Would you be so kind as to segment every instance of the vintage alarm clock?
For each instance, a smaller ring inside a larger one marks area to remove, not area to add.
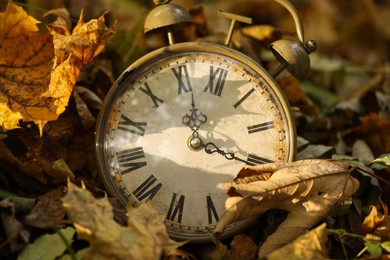
[[[178,240],[207,241],[221,215],[227,195],[221,184],[233,180],[244,165],[253,165],[279,161],[293,161],[296,148],[296,131],[288,102],[274,79],[284,68],[301,80],[307,73],[310,66],[309,53],[315,50],[315,41],[304,43],[302,26],[295,9],[287,0],[276,0],[291,13],[295,22],[298,41],[281,39],[271,45],[271,49],[281,64],[273,73],[268,73],[263,67],[242,53],[229,47],[236,22],[251,23],[251,18],[219,11],[219,15],[233,20],[224,45],[207,42],[195,42],[175,43],[173,35],[175,30],[190,23],[192,18],[183,8],[168,1],[154,0],[156,5],[145,20],[145,33],[167,33],[169,45],[154,51],[138,60],[123,72],[108,93],[98,118],[96,134],[96,153],[101,177],[109,193],[117,198],[124,204],[131,203],[135,205],[151,200],[156,210],[166,216],[166,226],[171,237]],[[244,221],[228,227],[225,232],[227,236],[237,233],[248,225]]]

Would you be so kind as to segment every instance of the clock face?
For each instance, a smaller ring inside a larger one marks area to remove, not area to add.
[[[160,50],[153,53],[131,67],[120,77],[108,95],[98,121],[97,132],[97,157],[105,185],[111,194],[117,197],[125,204],[129,201],[135,205],[150,200],[157,211],[165,215],[168,231],[174,238],[198,240],[208,239],[223,210],[227,196],[222,184],[233,180],[243,166],[272,162],[292,160],[294,153],[295,136],[288,106],[273,80],[260,68],[247,58],[243,57],[229,49],[221,47],[215,48],[199,43],[173,45],[170,52]],[[240,224],[227,228],[226,233],[233,232],[239,228]]]

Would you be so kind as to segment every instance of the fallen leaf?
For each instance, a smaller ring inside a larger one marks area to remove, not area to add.
[[[318,115],[319,111],[318,109],[313,103],[305,94],[302,90],[300,86],[301,86],[301,83],[296,79],[292,76],[288,76],[290,77],[284,77],[279,80],[279,84],[286,96],[290,103],[292,107],[298,107],[301,112],[310,116],[314,116]]]
[[[247,235],[243,234],[240,234],[235,236],[230,244],[230,248],[225,254],[223,259],[228,260],[249,260],[256,259],[256,258],[258,251],[258,247],[254,241]]]
[[[371,167],[375,168],[376,169],[383,169],[390,168],[390,153],[388,153],[380,156],[371,162]]]
[[[63,35],[68,36],[70,35],[71,27],[71,22],[69,13],[67,9],[63,8],[59,8],[59,9],[50,10],[44,14],[43,21],[51,30]]]
[[[50,162],[50,165],[45,165],[45,173],[49,175],[50,176],[54,177],[60,182],[66,182],[67,179],[70,179],[72,182],[75,178],[74,174],[66,163],[63,159],[60,159],[53,162]]]
[[[246,36],[250,37],[260,42],[263,46],[268,46],[273,42],[282,38],[283,34],[284,33],[280,30],[272,26],[268,25],[252,25],[254,26],[249,26],[242,28],[242,33]]]
[[[290,242],[324,218],[334,207],[352,195],[359,188],[359,182],[351,176],[346,162],[335,162],[317,159],[309,160],[310,159],[287,163],[270,163],[246,168],[245,171],[253,171],[259,175],[272,173],[270,179],[254,181],[236,180],[230,184],[228,194],[235,193],[225,201],[225,208],[216,227],[214,236],[218,238],[226,226],[234,222],[257,216],[270,209],[281,209],[289,212],[287,218],[282,222],[274,233],[268,237],[259,249],[259,256],[265,256],[280,247]]]
[[[365,218],[362,224],[362,228],[363,232],[367,234],[367,233],[380,237],[382,241],[385,241],[390,240],[390,217],[388,213],[388,208],[387,206],[384,202],[380,201],[381,205],[375,206],[371,206],[369,215]]]
[[[94,127],[95,127],[96,120],[95,119],[88,108],[87,104],[84,101],[80,96],[78,93],[78,91],[74,91],[73,94],[73,96],[75,100],[77,110],[77,114],[79,115],[83,128],[84,129],[90,129]]]
[[[43,235],[36,239],[33,243],[28,245],[18,256],[18,260],[30,260],[51,259],[55,259],[63,254],[64,252],[72,242],[75,231],[73,227],[66,227],[68,228],[58,230],[56,233]],[[64,238],[66,241],[65,243]]]
[[[4,229],[7,240],[10,246],[11,252],[19,252],[28,244],[30,237],[30,230],[26,229],[21,221],[22,220],[17,219],[17,215],[21,212],[28,208],[31,208],[34,203],[34,199],[24,198],[18,198],[18,202],[14,199],[8,198],[0,201],[0,207],[1,211],[0,214],[2,226]]]
[[[19,120],[22,119],[22,115],[18,112],[13,112],[7,107],[5,103],[0,103],[0,127],[5,131],[17,128],[19,127]]]
[[[37,203],[34,207],[23,219],[23,223],[33,227],[36,227],[46,229],[59,228],[65,226],[65,212],[62,203],[61,199],[66,192],[66,187],[60,185],[60,187],[53,189],[46,193],[38,197]]]
[[[50,72],[52,67],[53,47],[52,38],[50,34],[44,34],[40,33],[37,25],[40,22],[30,16],[20,7],[10,1],[5,11],[0,14],[0,103],[6,104],[14,113],[20,112],[24,120],[28,121],[35,120],[40,121],[42,117],[37,115],[44,110],[40,108],[44,103],[40,96],[45,91],[44,87],[48,86],[50,79]]]
[[[102,101],[95,93],[88,89],[84,87],[80,86],[76,86],[75,89],[75,91],[80,97],[87,105],[87,106],[93,108],[91,109],[95,109],[99,110],[101,107],[103,102]]]
[[[367,115],[360,117],[361,125],[354,129],[350,134],[353,134],[357,136],[357,138],[364,140],[374,153],[374,156],[378,156],[382,154],[390,152],[390,135],[388,134],[390,130],[390,122],[386,118],[375,113],[371,113]]]
[[[276,250],[267,256],[267,260],[292,259],[329,259],[327,253],[327,249],[326,244],[328,240],[327,232],[326,228],[326,224],[321,224],[321,225],[312,230],[305,234],[300,236],[290,243],[281,248]]]
[[[66,26],[58,25],[58,22],[50,27],[51,34],[39,32],[38,25],[39,21],[30,16],[20,7],[10,1],[5,11],[0,14],[0,85],[1,89],[0,96],[0,103],[4,104],[15,113],[20,113],[24,121],[34,121],[39,127],[41,131],[46,122],[57,119],[60,114],[65,110],[78,75],[83,66],[102,51],[106,41],[113,32],[111,28],[106,27],[103,16],[85,23],[82,14],[78,23],[70,35],[66,30]],[[2,118],[0,122],[6,121]]]
[[[372,152],[370,148],[365,141],[361,140],[356,140],[352,148],[352,157],[354,157],[358,159],[358,161],[362,162],[363,164],[368,165],[375,159]]]
[[[325,145],[317,144],[310,144],[298,153],[296,157],[297,160],[300,160],[312,158],[327,158],[324,156],[334,150],[334,147]]]
[[[122,226],[114,221],[113,209],[106,197],[99,199],[95,199],[91,193],[84,188],[80,188],[70,182],[69,187],[69,191],[63,198],[63,205],[69,218],[73,223],[80,239],[85,239],[91,244],[85,259],[160,259],[163,255],[167,256],[177,248],[181,244],[169,239],[164,223],[165,217],[157,213],[153,208],[150,203],[143,204],[136,208],[129,208],[128,226]]]

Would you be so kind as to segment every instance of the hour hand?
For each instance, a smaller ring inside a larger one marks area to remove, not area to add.
[[[190,110],[190,113],[186,113],[182,118],[182,123],[187,126],[193,131],[195,131],[195,132],[199,130],[201,126],[207,122],[207,116],[205,115],[196,108],[195,105],[193,93],[192,94],[192,106]]]

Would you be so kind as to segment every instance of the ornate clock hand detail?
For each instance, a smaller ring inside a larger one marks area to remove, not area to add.
[[[182,123],[187,126],[194,132],[196,132],[203,124],[207,122],[207,116],[202,113],[203,112],[198,112],[198,110],[195,106],[194,98],[193,93],[191,94],[192,98],[192,107],[190,110],[191,114],[189,115],[188,113],[184,115],[182,119]]]
[[[182,119],[182,123],[190,128],[193,132],[191,138],[190,136],[189,144],[191,148],[198,150],[202,148],[203,144],[200,138],[199,137],[198,131],[203,124],[207,122],[207,116],[202,113],[203,112],[198,112],[198,110],[195,106],[194,96],[192,92],[191,94],[192,100],[192,107],[190,110],[191,114],[186,113],[183,117]]]

